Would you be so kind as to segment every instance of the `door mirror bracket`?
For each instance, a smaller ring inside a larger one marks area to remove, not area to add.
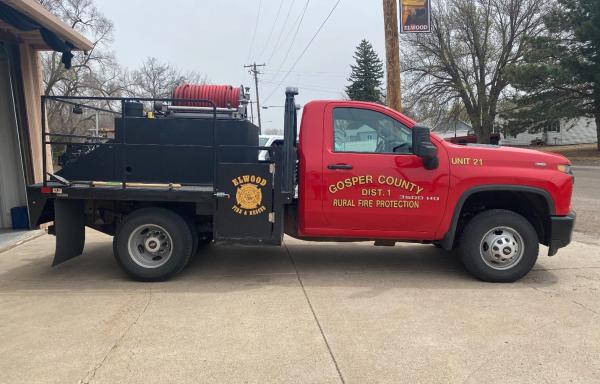
[[[429,128],[417,125],[412,128],[413,150],[414,154],[422,159],[425,169],[430,170],[437,169],[439,165],[438,151],[436,146],[432,143]]]

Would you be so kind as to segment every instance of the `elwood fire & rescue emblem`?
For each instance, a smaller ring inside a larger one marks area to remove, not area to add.
[[[236,201],[232,208],[233,211],[238,214],[248,216],[255,216],[267,211],[266,207],[262,204],[263,198],[262,191],[262,187],[266,186],[267,180],[259,176],[253,175],[243,175],[232,180],[232,184],[237,188],[236,193]]]

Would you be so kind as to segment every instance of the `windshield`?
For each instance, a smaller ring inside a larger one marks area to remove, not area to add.
[[[269,139],[267,138],[269,137],[260,137],[259,140],[259,146],[265,146],[267,143]]]

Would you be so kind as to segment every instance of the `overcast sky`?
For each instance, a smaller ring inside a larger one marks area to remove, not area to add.
[[[310,0],[293,45],[292,39],[297,28],[299,19],[306,4],[305,0],[173,0],[167,1],[145,0],[98,0],[97,5],[115,25],[114,51],[120,63],[130,68],[138,67],[147,56],[154,56],[183,70],[194,70],[206,75],[210,83],[251,86],[254,100],[254,80],[242,66],[251,62],[266,63],[259,87],[262,104],[268,106],[283,106],[285,86],[300,87],[299,104],[315,99],[338,99],[342,97],[349,73],[354,50],[362,38],[367,38],[384,61],[384,32],[381,0],[342,0],[321,32],[281,86],[277,86],[313,36],[337,0]],[[263,128],[282,128],[284,111],[280,108],[263,109]],[[258,13],[258,27],[253,38]],[[289,18],[284,23],[289,9]]]

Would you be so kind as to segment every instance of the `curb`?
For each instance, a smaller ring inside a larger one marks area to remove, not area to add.
[[[28,242],[37,238],[47,233],[45,230],[34,230],[36,231],[31,231],[25,234],[22,237],[11,242],[9,242],[4,245],[0,245],[0,254],[12,249],[18,246]]]
[[[572,165],[572,168],[575,170],[579,169],[586,170],[600,170],[600,166],[584,165]]]

